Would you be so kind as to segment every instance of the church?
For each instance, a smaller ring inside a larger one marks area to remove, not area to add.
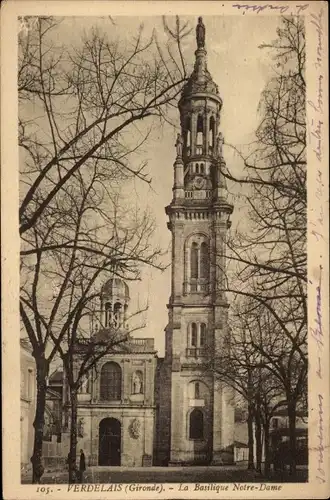
[[[226,239],[233,207],[228,201],[225,178],[222,173],[225,163],[222,150],[223,138],[220,128],[221,99],[218,88],[207,68],[207,54],[205,46],[205,28],[201,17],[196,27],[196,47],[194,70],[183,87],[178,105],[181,129],[175,144],[173,198],[167,207],[168,225],[172,238],[172,261],[171,292],[168,306],[168,323],[165,329],[165,357],[159,359],[152,338],[130,338],[123,349],[102,358],[86,381],[82,384],[78,398],[78,450],[83,448],[88,466],[96,466],[207,465],[232,463],[234,459],[234,395],[232,390],[219,381],[211,370],[204,368],[215,360],[226,347],[225,341],[228,331],[228,303],[225,295]],[[126,322],[130,299],[129,288],[123,280],[113,277],[104,284],[101,290],[101,328],[96,335],[100,336],[110,334],[113,324],[125,333],[128,329]],[[67,457],[68,422],[64,422],[60,455]],[[67,407],[67,389],[64,377],[63,384],[63,408]],[[63,411],[63,421],[68,412]]]

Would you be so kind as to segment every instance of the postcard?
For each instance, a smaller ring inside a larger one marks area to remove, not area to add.
[[[328,66],[328,4],[320,1],[274,2],[52,1],[9,1],[3,4],[1,15],[1,140],[3,432],[4,499],[106,499],[329,498],[329,333]]]

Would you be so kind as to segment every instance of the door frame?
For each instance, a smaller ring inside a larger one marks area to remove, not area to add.
[[[101,465],[103,466],[114,467],[119,466],[121,465],[122,449],[122,423],[118,418],[114,417],[104,417],[99,421],[98,426],[98,465],[100,465],[101,466],[100,462],[101,452],[100,442],[101,438],[101,423],[107,420],[107,426],[106,424],[104,428],[111,429],[111,424],[115,422],[119,429],[120,433],[118,441],[119,441],[119,463],[115,465],[111,464],[105,465]]]

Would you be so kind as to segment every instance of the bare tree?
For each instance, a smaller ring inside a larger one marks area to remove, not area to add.
[[[116,162],[118,169],[130,173],[145,181],[150,180],[143,166],[130,167],[129,155],[138,148],[142,139],[133,142],[131,137],[139,137],[138,128],[140,122],[149,122],[149,127],[153,126],[155,118],[162,120],[176,101],[186,74],[180,41],[190,32],[184,25],[181,30],[179,18],[177,24],[176,38],[162,50],[154,32],[149,38],[144,36],[143,26],[127,45],[117,40],[112,40],[97,30],[83,40],[79,47],[67,47],[58,44],[56,33],[59,23],[57,19],[39,17],[35,28],[26,34],[22,32],[19,41],[19,60],[18,83],[20,104],[19,145],[25,152],[22,174],[27,178],[22,183],[20,213],[20,235],[32,228],[59,191],[79,169],[87,169],[87,159],[96,159]]]
[[[258,304],[254,304],[247,313],[249,316],[248,324],[249,338],[252,346],[260,356],[260,363],[266,373],[277,380],[281,398],[288,412],[290,450],[291,454],[290,459],[290,469],[293,475],[296,473],[296,417],[297,405],[302,404],[305,398],[307,387],[307,366],[305,362],[306,356],[306,350],[305,339],[297,338],[293,332],[291,337],[284,335],[282,329],[270,311],[262,307]],[[268,417],[272,416],[266,407],[265,419],[266,429],[267,430]]]
[[[96,305],[95,296],[90,298],[76,312],[71,326],[67,331],[64,342],[59,345],[59,353],[63,362],[66,383],[69,390],[70,430],[70,448],[68,456],[69,478],[69,484],[77,481],[76,467],[77,446],[78,428],[77,424],[78,394],[83,385],[96,380],[98,363],[103,357],[116,352],[129,352],[131,345],[131,335],[134,331],[139,330],[146,325],[140,322],[133,328],[128,327],[129,321],[138,316],[147,309],[140,309],[127,318],[127,323],[123,324],[112,322],[110,326],[102,324],[100,307]],[[88,327],[84,326],[84,320],[87,316],[91,320]],[[97,326],[94,330],[90,329],[92,324]],[[75,294],[72,288],[71,295]],[[84,286],[88,286],[87,280]]]
[[[249,452],[248,469],[256,469],[257,472],[261,472],[262,456],[262,434],[264,438],[266,463],[265,468],[267,473],[269,468],[269,425],[270,419],[278,408],[286,404],[286,400],[283,396],[284,389],[283,385],[266,366],[260,352],[256,347],[251,336],[251,317],[249,309],[251,305],[251,299],[242,298],[234,304],[231,313],[231,327],[226,339],[224,339],[224,347],[221,352],[216,354],[216,364],[212,361],[210,366],[214,373],[240,396],[245,403],[247,408],[248,444]],[[272,333],[264,330],[262,334],[266,337]],[[254,456],[254,442],[256,446],[256,456]]]
[[[50,364],[60,350],[65,359],[65,346],[69,346],[68,340],[97,293],[102,279],[111,272],[129,279],[139,279],[141,265],[162,266],[158,258],[162,254],[149,243],[154,226],[149,215],[132,209],[122,203],[125,193],[120,194],[120,187],[137,178],[150,183],[145,163],[132,166],[132,161],[150,131],[144,126],[139,129],[138,124],[149,120],[149,128],[155,123],[155,119],[162,121],[177,98],[184,78],[183,60],[179,53],[177,66],[173,66],[175,55],[173,46],[180,47],[181,36],[174,40],[171,55],[166,58],[158,52],[160,45],[155,43],[155,35],[144,37],[142,27],[126,46],[118,40],[109,40],[107,36],[95,30],[76,47],[59,46],[56,36],[60,21],[53,18],[39,17],[34,24],[36,28],[20,35],[18,84],[20,105],[19,128],[21,200],[20,211],[21,259],[21,282],[20,309],[23,326],[32,346],[37,375],[37,405],[34,423],[35,431],[34,447],[31,459],[33,467],[33,482],[39,482],[43,473],[42,459],[42,444],[46,391]],[[75,390],[78,383],[76,379],[73,383]]]
[[[52,205],[47,207],[46,214],[31,231],[27,232],[22,240],[21,289],[20,305],[22,321],[31,343],[36,364],[37,376],[37,405],[34,425],[35,429],[34,451],[32,457],[34,482],[39,481],[43,471],[41,464],[42,443],[45,401],[49,367],[56,354],[64,355],[67,351],[65,346],[70,347],[69,339],[75,339],[75,332],[91,303],[99,293],[100,283],[111,273],[133,280],[140,278],[140,265],[162,266],[159,260],[161,252],[151,246],[150,241],[153,230],[153,224],[148,215],[143,213],[139,215],[127,211],[127,207],[119,204],[118,195],[109,188],[109,171],[104,172],[103,166],[94,161],[94,168],[89,164],[89,176],[77,173],[53,200]],[[30,265],[31,255],[34,259],[34,264]]]
[[[274,375],[282,384],[288,407],[292,461],[291,471],[295,474],[295,422],[296,406],[307,386],[307,253],[306,247],[307,231],[306,146],[306,128],[305,105],[306,98],[305,67],[305,34],[303,17],[283,17],[274,42],[261,48],[270,50],[274,56],[274,75],[268,83],[261,96],[259,111],[261,118],[252,152],[248,158],[234,148],[243,159],[246,174],[237,179],[227,167],[223,167],[223,173],[228,180],[246,188],[244,199],[247,205],[245,227],[242,231],[239,227],[228,239],[228,270],[222,270],[228,277],[227,289],[231,294],[251,298],[251,307],[247,308],[248,324],[253,319],[254,325],[252,345],[267,362]],[[275,331],[283,344],[274,346],[267,341],[262,331]],[[282,365],[278,364],[279,355]]]

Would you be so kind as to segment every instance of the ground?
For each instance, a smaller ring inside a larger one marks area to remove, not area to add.
[[[272,471],[271,476],[267,479],[261,475],[246,469],[246,465],[242,466],[196,467],[155,467],[133,468],[115,467],[111,468],[107,467],[89,467],[84,476],[84,483],[99,483],[103,484],[114,483],[158,483],[166,482],[170,483],[201,482],[211,482],[215,483],[220,482],[306,482],[308,478],[307,468],[302,467],[298,469],[296,478],[294,480],[287,472],[281,473]],[[42,484],[66,484],[68,480],[68,473],[61,471],[46,471],[42,479]],[[22,483],[26,484],[31,482],[31,473],[27,473],[22,476]]]

